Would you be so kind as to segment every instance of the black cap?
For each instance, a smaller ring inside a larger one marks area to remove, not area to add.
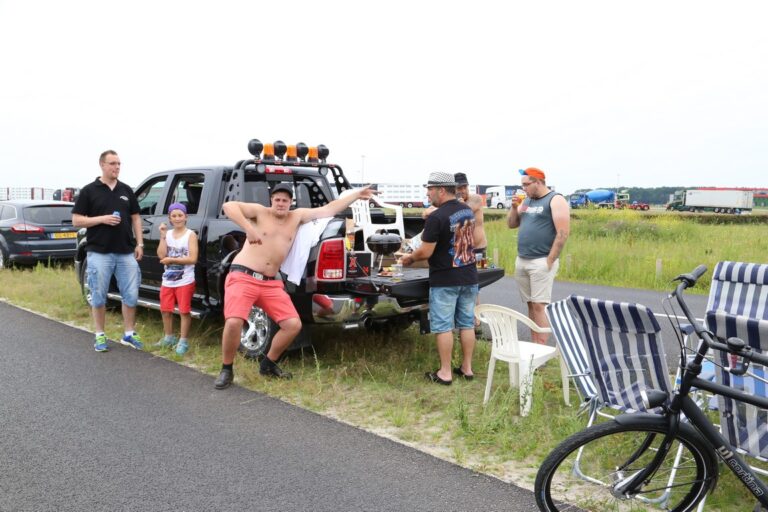
[[[273,187],[270,192],[270,197],[278,192],[285,192],[293,199],[293,187],[286,183],[279,183]]]
[[[454,179],[456,183],[457,186],[469,185],[468,180],[466,174],[464,173],[459,172],[454,174]]]

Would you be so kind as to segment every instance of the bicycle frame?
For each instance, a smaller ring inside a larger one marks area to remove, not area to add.
[[[714,341],[711,333],[698,327],[692,314],[682,298],[682,292],[707,270],[702,266],[689,275],[680,276],[682,281],[672,295],[676,298],[685,315],[695,328],[700,340],[694,359],[685,365],[680,384],[664,414],[669,419],[669,428],[661,448],[652,462],[642,470],[621,482],[616,488],[617,492],[623,494],[638,494],[644,482],[657,471],[667,454],[680,427],[680,413],[684,414],[688,424],[695,428],[711,447],[717,455],[734,474],[750,491],[762,505],[768,506],[768,487],[727,441],[695,402],[689,395],[693,387],[768,410],[768,398],[751,395],[745,392],[699,378],[703,361],[710,348],[735,353],[727,345]],[[747,364],[753,360],[764,365],[768,363],[768,356],[762,354],[747,352],[744,356]]]

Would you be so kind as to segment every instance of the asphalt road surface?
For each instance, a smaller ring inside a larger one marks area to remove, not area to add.
[[[92,335],[0,302],[0,511],[214,511],[247,510],[375,511],[534,511],[533,493],[455,465],[394,442],[236,386],[224,391],[213,390],[213,378],[181,365],[123,346],[113,346],[107,354],[92,351]]]

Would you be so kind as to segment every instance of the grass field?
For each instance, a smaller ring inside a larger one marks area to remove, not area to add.
[[[235,383],[397,440],[465,466],[531,488],[539,462],[562,438],[583,428],[586,418],[563,404],[557,362],[551,361],[535,377],[531,416],[519,418],[518,392],[507,385],[506,364],[497,365],[493,394],[487,407],[481,406],[490,347],[487,342],[479,341],[475,359],[477,378],[472,382],[458,382],[448,388],[425,383],[423,372],[436,368],[437,357],[432,336],[420,336],[414,327],[398,335],[341,332],[332,328],[312,331],[313,350],[290,354],[283,365],[296,375],[293,381],[281,382],[259,378],[257,363],[237,358]],[[766,245],[764,224],[708,224],[679,216],[649,216],[634,212],[576,212],[561,271],[561,278],[573,281],[640,288],[669,289],[669,278],[703,262],[711,267],[719,260],[765,261]],[[33,269],[0,269],[1,297],[12,303],[90,330],[90,316],[71,267],[37,267]],[[220,320],[193,321],[190,352],[184,357],[149,346],[162,335],[161,317],[157,311],[139,310],[138,328],[153,353],[215,376],[220,366]],[[488,219],[489,246],[500,249],[499,263],[510,271],[514,264],[516,232],[508,230],[501,219]],[[726,473],[717,490],[708,500],[707,510],[734,510],[734,502],[751,511],[751,501]],[[118,336],[121,328],[119,314],[108,313],[108,335]],[[656,262],[662,259],[662,277],[656,277]]]

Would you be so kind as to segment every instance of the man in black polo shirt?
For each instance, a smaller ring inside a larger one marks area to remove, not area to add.
[[[94,181],[83,187],[72,211],[73,226],[87,228],[87,262],[86,279],[91,294],[90,301],[95,329],[94,349],[98,352],[108,351],[107,339],[105,334],[106,298],[111,278],[115,276],[121,297],[124,333],[119,343],[138,349],[144,347],[140,337],[135,331],[135,316],[140,278],[138,262],[143,256],[143,244],[138,202],[132,188],[118,180],[121,162],[115,150],[107,150],[101,154],[99,159],[102,175]]]
[[[430,202],[438,208],[426,219],[421,244],[413,253],[404,255],[401,261],[403,265],[409,266],[415,261],[429,259],[430,305],[430,329],[435,335],[441,367],[436,371],[426,373],[426,377],[432,382],[444,385],[451,385],[453,373],[467,380],[473,379],[472,356],[475,344],[474,319],[474,309],[478,288],[478,276],[475,262],[474,237],[475,216],[471,208],[456,199],[456,182],[453,174],[441,172],[432,172],[427,185]],[[462,352],[462,364],[458,367],[451,369],[454,328],[459,329]]]

